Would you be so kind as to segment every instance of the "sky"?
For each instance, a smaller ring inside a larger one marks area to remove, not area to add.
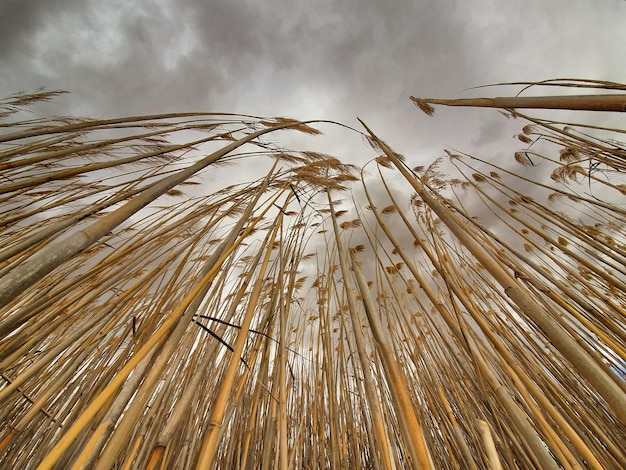
[[[430,164],[448,148],[515,165],[512,155],[522,144],[514,137],[524,123],[512,122],[494,110],[438,107],[434,117],[427,117],[411,103],[408,96],[429,97],[499,96],[515,94],[520,88],[498,87],[466,91],[475,86],[514,81],[535,81],[556,78],[582,78],[626,82],[626,0],[535,0],[515,1],[475,0],[312,0],[305,2],[288,1],[196,0],[0,0],[0,97],[41,88],[71,92],[34,109],[35,114],[108,118],[126,115],[194,111],[234,112],[266,116],[285,116],[301,119],[330,119],[360,128],[356,118],[360,117],[413,166]],[[313,150],[326,151],[347,162],[361,165],[374,156],[358,136],[326,125],[323,138],[316,138]],[[246,181],[260,177],[267,169],[262,163],[252,163],[236,173]],[[291,149],[291,137],[280,136]]]
[[[358,128],[358,116],[397,151],[405,155],[411,166],[429,164],[448,148],[512,162],[512,153],[521,146],[514,136],[524,123],[512,123],[494,110],[438,107],[434,118],[427,117],[413,105],[408,96],[429,97],[501,96],[514,94],[520,89],[499,87],[466,91],[469,87],[511,81],[535,81],[556,78],[582,78],[626,82],[626,0],[537,0],[515,1],[475,0],[340,0],[283,1],[201,0],[0,0],[0,96],[43,88],[71,92],[35,109],[35,113],[70,115],[95,118],[184,111],[213,111],[312,119],[332,119]],[[319,150],[327,151],[347,162],[361,164],[373,157],[371,151],[355,136],[326,126]],[[244,170],[256,178],[261,169],[252,167]]]
[[[391,141],[418,140],[426,148],[445,145],[452,129],[458,129],[459,122],[447,117],[430,122],[409,102],[408,95],[436,97],[462,96],[464,88],[500,82],[570,77],[624,81],[626,73],[626,2],[622,0],[531,0],[521,1],[469,0],[465,1],[439,0],[326,0],[296,1],[141,0],[1,0],[0,5],[0,96],[40,88],[68,90],[72,94],[58,99],[56,105],[69,114],[97,117],[178,111],[229,111],[269,116],[286,115],[301,118],[330,118],[354,125],[358,115]],[[480,128],[468,130],[469,144],[486,144],[499,129],[492,119],[485,118]],[[468,115],[458,112],[461,123]]]

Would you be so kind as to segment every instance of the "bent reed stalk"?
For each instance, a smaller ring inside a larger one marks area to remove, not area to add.
[[[0,448],[1,468],[367,468],[400,469],[516,468],[617,469],[626,461],[626,297],[623,278],[626,247],[624,129],[556,121],[520,113],[517,108],[623,111],[625,85],[599,81],[563,79],[513,84],[529,88],[601,90],[602,95],[443,100],[410,98],[429,115],[436,105],[499,107],[526,124],[516,138],[528,147],[513,152],[510,163],[447,150],[446,158],[412,167],[363,122],[364,133],[338,123],[215,113],[168,114],[97,120],[67,118],[25,119],[22,108],[60,93],[18,94],[0,101]],[[360,167],[319,152],[283,149],[276,142],[283,131],[298,131],[305,142],[321,133],[314,126],[335,126],[357,133],[375,148],[371,161]]]

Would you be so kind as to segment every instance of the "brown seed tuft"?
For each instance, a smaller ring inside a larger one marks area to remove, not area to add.
[[[579,159],[579,153],[577,149],[571,147],[567,147],[560,150],[560,154],[559,158],[561,162],[570,163]]]
[[[433,107],[425,100],[416,98],[412,96],[410,98],[417,107],[423,112],[429,116],[433,116],[435,111]]]
[[[378,165],[391,169],[393,167],[390,159],[385,155],[381,155],[375,159]]]
[[[514,157],[515,155],[515,160],[519,163],[524,166],[532,166],[533,164],[528,155],[526,152],[515,152]]]

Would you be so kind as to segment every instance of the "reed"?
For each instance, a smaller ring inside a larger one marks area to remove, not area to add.
[[[0,102],[0,468],[382,468],[513,468],[618,469],[626,462],[626,300],[625,129],[604,126],[601,118],[582,124],[522,114],[524,108],[624,112],[626,86],[609,82],[565,79],[534,83],[499,84],[522,88],[521,95],[505,98],[441,100],[410,98],[430,116],[438,105],[495,107],[520,120],[517,151],[505,162],[449,150],[442,159],[413,168],[363,122],[361,131],[338,123],[215,113],[168,114],[97,120],[69,118],[27,119],[22,111],[32,103],[56,98],[61,92],[18,94]],[[278,145],[284,132],[299,132],[303,148],[327,126],[340,126],[347,133],[358,133],[373,149],[371,160],[361,168],[335,156]],[[577,95],[523,96],[528,89],[583,90]]]

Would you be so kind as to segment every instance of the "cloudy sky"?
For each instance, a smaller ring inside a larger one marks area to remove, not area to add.
[[[42,87],[71,91],[43,111],[97,117],[180,111],[228,111],[272,116],[283,115],[302,119],[331,118],[354,126],[358,115],[401,153],[421,153],[426,161],[434,159],[446,144],[470,151],[512,136],[496,111],[438,110],[436,119],[429,119],[410,103],[408,95],[438,97],[469,96],[462,89],[495,82],[571,77],[626,81],[626,0],[544,0],[506,1],[484,0],[312,0],[308,1],[172,0],[1,0],[0,5],[0,96]],[[489,96],[502,89],[480,90]]]
[[[626,82],[626,0],[321,0],[0,0],[0,97],[44,87],[72,92],[37,111],[97,118],[180,111],[218,111],[309,119],[332,119],[357,127],[357,115],[410,161],[411,166],[429,164],[448,146],[490,159],[506,158],[512,163],[512,152],[521,146],[513,137],[523,123],[512,123],[493,110],[438,108],[434,118],[425,117],[411,102],[408,96],[445,97],[505,94],[518,91],[498,88],[464,92],[468,87],[508,81],[534,81],[555,78],[583,78]],[[329,151],[349,162],[362,163],[373,155],[359,140],[347,142],[345,133],[334,139],[330,128]],[[258,169],[248,168],[249,177],[260,177]]]

